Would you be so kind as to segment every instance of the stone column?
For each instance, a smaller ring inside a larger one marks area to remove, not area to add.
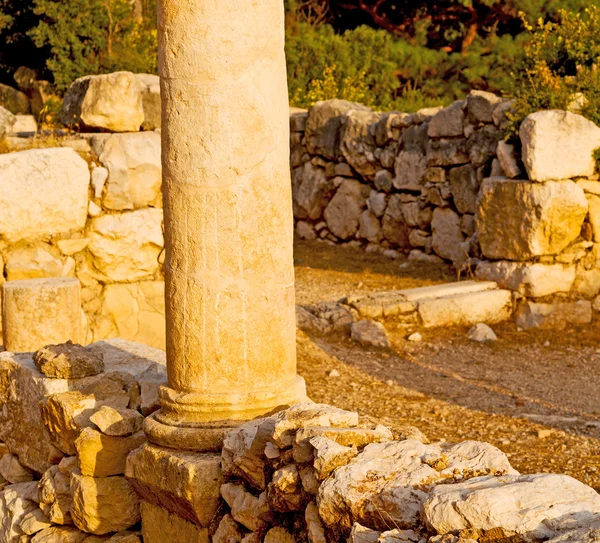
[[[296,375],[292,199],[289,166],[289,116],[284,49],[284,17],[282,0],[159,0],[159,56],[163,118],[162,126],[163,194],[165,215],[167,356],[169,386],[160,390],[162,410],[147,420],[146,431],[153,442],[175,448],[194,450],[218,450],[223,429],[306,398],[303,380]]]

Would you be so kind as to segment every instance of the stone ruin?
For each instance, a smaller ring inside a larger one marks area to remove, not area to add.
[[[159,168],[131,158],[147,152],[157,133],[111,134],[65,140],[65,148],[10,153],[0,158],[3,185],[10,189],[0,195],[2,254],[6,256],[3,313],[12,322],[4,337],[25,352],[0,352],[0,542],[12,543],[198,543],[340,543],[588,542],[600,540],[600,494],[565,474],[517,474],[501,450],[483,442],[432,443],[415,427],[389,428],[356,413],[310,402],[296,371],[292,240],[293,220],[288,158],[288,113],[283,46],[283,7],[278,0],[247,4],[163,0],[160,4],[164,233],[163,242]],[[415,259],[467,243],[468,259],[492,258],[471,265],[512,270],[511,283],[475,282],[358,297],[348,296],[340,306],[304,312],[304,320],[333,326],[358,313],[374,317],[408,315],[425,320],[450,314],[470,302],[497,298],[510,316],[520,284],[542,269],[573,269],[573,282],[558,292],[571,292],[580,273],[595,269],[594,221],[586,195],[597,181],[587,149],[597,141],[597,129],[565,113],[550,114],[588,132],[569,152],[584,159],[574,170],[543,145],[548,129],[546,115],[530,118],[522,128],[522,159],[530,179],[516,182],[519,160],[496,141],[495,99],[476,93],[466,101],[436,112],[378,115],[356,106],[322,117],[339,103],[320,104],[309,113],[292,116],[296,144],[308,146],[294,172],[294,206],[310,191],[315,174],[329,189],[315,191],[325,217],[298,216],[297,231],[333,242],[353,238],[365,222],[402,235],[402,245],[420,239]],[[141,97],[139,85],[123,83],[119,74],[74,83],[72,98],[81,106],[64,110],[87,128],[136,129],[145,121],[143,100],[136,98],[139,116],[127,116],[126,102],[106,99],[121,121],[93,114],[103,83]],[[163,323],[159,301],[165,291],[166,352],[119,338],[92,342],[111,286],[114,304],[133,302],[137,310],[126,314],[133,330],[148,330],[143,314]],[[502,169],[510,178],[486,177],[495,151]],[[91,169],[72,147],[90,156],[93,147],[102,165]],[[394,242],[374,234],[370,242],[386,252]],[[34,349],[18,331],[24,329],[39,344]],[[517,217],[506,216],[506,204],[515,205]],[[438,256],[456,261],[461,250]],[[500,239],[497,224],[507,221]]]

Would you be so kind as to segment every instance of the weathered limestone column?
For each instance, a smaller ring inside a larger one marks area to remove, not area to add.
[[[64,343],[69,340],[79,344],[84,340],[82,326],[82,311],[79,280],[74,278],[48,278],[27,280],[9,281],[2,284],[2,300],[3,344],[6,351],[19,352],[33,352],[48,344]]]
[[[305,398],[304,381],[296,375],[292,200],[289,167],[289,116],[284,49],[283,0],[221,0],[159,0],[159,52],[163,117],[162,128],[163,192],[165,216],[167,353],[169,385],[161,390],[162,409],[146,422],[146,431],[153,442],[180,449],[217,450],[225,428]]]

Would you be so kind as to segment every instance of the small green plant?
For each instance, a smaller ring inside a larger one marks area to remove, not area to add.
[[[593,156],[595,160],[596,164],[596,169],[597,173],[600,173],[600,148],[599,148],[594,151]]]

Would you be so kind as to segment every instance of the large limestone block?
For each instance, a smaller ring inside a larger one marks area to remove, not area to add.
[[[6,137],[12,133],[14,125],[15,125],[17,120],[16,116],[6,109],[0,106],[0,141],[4,140]]]
[[[102,354],[92,348],[87,348],[69,341],[67,343],[55,345],[49,345],[35,352],[33,356],[34,363],[41,373],[48,377],[62,379],[84,378],[100,374],[104,371],[104,363]]]
[[[371,110],[363,105],[342,100],[333,100],[317,102],[309,111],[305,132],[307,143],[307,147],[310,154],[317,154],[331,160],[335,160],[341,156],[340,145],[340,133],[342,125],[342,116],[352,110],[369,112]]]
[[[315,220],[320,218],[335,188],[333,182],[326,177],[325,170],[314,165],[310,162],[306,162],[302,167],[296,169],[294,173],[292,186],[293,192],[294,216],[297,218],[309,218]]]
[[[425,300],[419,303],[418,310],[419,315],[425,327],[430,327],[460,325],[469,326],[482,322],[490,324],[506,321],[511,317],[513,310],[513,294],[507,290],[490,290],[488,291],[476,292]]]
[[[82,474],[94,477],[106,477],[124,474],[127,456],[132,451],[140,446],[146,441],[145,434],[140,431],[132,435],[123,437],[109,436],[88,427],[83,429],[75,442],[79,467]]]
[[[425,503],[423,510],[426,523],[440,534],[453,533],[466,529],[489,531],[499,529],[508,537],[514,534],[526,536],[530,540],[545,540],[555,535],[562,522],[573,528],[600,514],[600,495],[593,489],[566,475],[539,474],[533,475],[494,477],[478,477],[460,484],[440,485],[435,488]]]
[[[466,103],[464,100],[454,102],[454,103],[435,114],[429,123],[427,133],[429,137],[453,137],[462,136],[464,131],[464,121],[465,119],[464,110]]]
[[[39,483],[39,488],[40,508],[51,522],[55,524],[66,525],[72,524],[71,509],[72,511],[72,498],[70,490],[70,480],[71,472],[63,473],[58,465],[53,465],[44,473]]]
[[[374,113],[367,111],[351,110],[342,117],[342,128],[340,134],[340,150],[349,165],[362,176],[369,179],[373,179],[379,168],[375,153],[377,146],[372,128],[381,119],[381,114]]]
[[[477,266],[476,273],[477,280],[493,281],[497,283],[499,287],[510,290],[531,298],[538,298],[559,293],[568,293],[573,286],[576,275],[576,268],[565,266],[561,264],[520,263],[508,261],[498,261],[494,262],[484,261]]]
[[[142,532],[144,543],[161,543],[181,541],[187,543],[210,543],[209,530],[192,523],[175,515],[168,510],[145,501],[141,501]]]
[[[135,209],[148,206],[160,207],[161,199],[160,191],[162,179],[161,158],[161,143],[160,134],[152,131],[143,133],[113,134],[105,142],[102,153],[99,158],[102,165],[108,170],[109,174],[103,199],[103,206],[109,209],[118,210]]]
[[[100,430],[104,435],[119,437],[129,436],[134,434],[142,429],[144,417],[138,411],[130,409],[118,409],[108,406],[103,406],[89,418]]]
[[[220,455],[201,453],[187,453],[164,448],[149,444],[145,444],[130,454],[127,460],[125,475],[142,499],[167,510],[179,517],[202,527],[208,527],[211,521],[222,504],[220,488],[223,483],[220,462]],[[158,471],[155,466],[161,466]]]
[[[144,120],[142,126],[142,130],[154,130],[161,127],[161,104],[160,81],[159,76],[151,74],[136,74],[136,76],[142,97],[142,101],[144,114]]]
[[[593,156],[593,151],[600,147],[600,128],[592,122],[577,114],[558,110],[536,112],[530,115],[522,122],[520,129],[520,136],[522,144],[522,158],[530,180],[535,181],[542,181],[565,179],[576,177],[590,177],[595,173],[596,163]]]
[[[138,283],[107,285],[103,292],[103,300],[101,313],[93,328],[95,340],[116,337],[145,344],[156,348],[165,349],[165,314],[164,281],[143,281]]]
[[[572,181],[549,181],[544,184],[500,178],[489,178],[484,181],[481,189],[476,220],[479,240],[483,254],[490,259],[528,260],[538,256],[558,254],[579,236],[583,222],[588,210],[588,203],[584,191]]]
[[[19,543],[23,534],[20,524],[27,515],[37,509],[37,503],[33,500],[36,498],[37,482],[26,482],[7,486],[0,494],[0,541],[8,543]]]
[[[366,200],[369,194],[369,190],[367,186],[362,184],[358,181],[349,179],[344,181],[330,202],[325,210],[324,215],[325,220],[329,229],[334,235],[343,240],[346,240],[353,237],[357,233],[361,213],[366,207]]]
[[[84,128],[101,129],[113,132],[131,132],[138,131],[145,119],[142,95],[136,76],[129,72],[117,72],[112,74],[87,76],[75,80],[67,92],[59,119],[65,125],[79,125]]]
[[[108,278],[116,282],[131,282],[152,276],[158,271],[159,267],[158,257],[164,245],[164,241],[162,229],[162,209],[144,209],[115,215],[105,215],[91,220],[89,235],[90,241],[88,247],[94,258],[94,263],[97,269]]]
[[[2,306],[3,338],[5,349],[15,352],[32,352],[50,344],[63,343],[70,340],[78,343],[82,341],[82,334],[80,284],[77,279],[67,278],[52,278],[50,279],[35,279],[19,281],[9,281],[2,284]]]
[[[581,300],[576,302],[537,303],[530,301],[525,301],[520,303],[517,309],[516,316],[516,321],[519,326],[524,329],[538,328],[545,329],[563,329],[569,325],[576,324],[589,324],[592,320],[592,302],[587,300]]]
[[[511,467],[504,453],[487,443],[468,441],[453,445],[445,444],[425,445],[417,441],[411,439],[400,442],[396,441],[369,445],[347,465],[339,468],[321,485],[318,496],[319,512],[324,523],[328,528],[348,534],[355,521],[384,531],[391,525],[401,528],[409,528],[418,526],[422,506],[428,493],[438,481],[450,482],[477,475],[518,474]],[[380,511],[385,511],[386,515],[382,516]]]
[[[25,239],[34,239],[83,229],[86,223],[88,203],[88,190],[90,175],[87,164],[73,149],[63,148],[36,149],[0,155],[0,237],[4,237],[10,243]]]
[[[431,225],[432,229],[432,242],[433,250],[440,256],[445,259],[453,261],[459,257],[458,251],[460,250],[460,246],[465,240],[461,227],[460,219],[459,215],[449,208],[436,208],[434,211]]]
[[[92,534],[101,535],[127,529],[141,521],[139,500],[134,490],[125,478],[120,476],[100,478],[89,477],[74,473],[71,477],[71,491],[73,498],[73,506],[72,515],[74,523],[79,529]]]

